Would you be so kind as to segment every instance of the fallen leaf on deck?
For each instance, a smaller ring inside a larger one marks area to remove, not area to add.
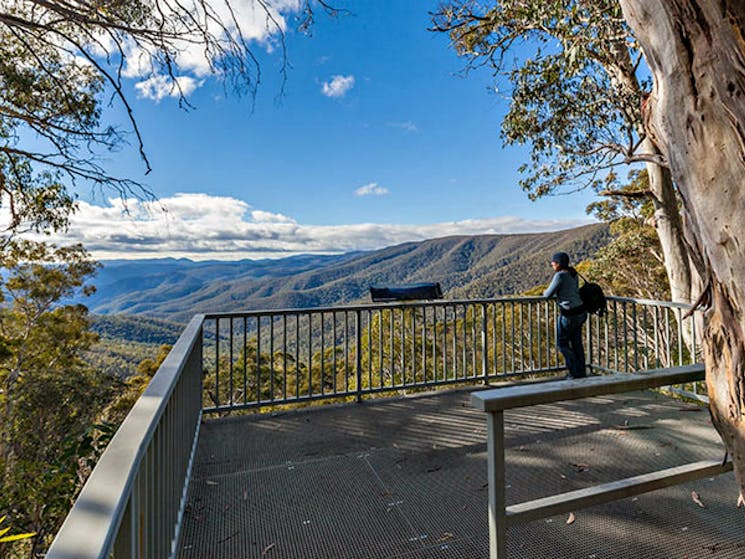
[[[218,482],[211,480],[206,480],[206,484],[209,485],[218,485]]]
[[[272,543],[265,547],[262,553],[262,556],[264,556],[271,550],[275,547],[276,547],[276,543]]]
[[[614,426],[615,429],[622,430],[640,430],[651,429],[655,426],[646,424],[630,425],[626,423],[622,425],[618,425]]]
[[[437,543],[445,542],[454,538],[454,534],[453,534],[449,532],[444,532],[441,537],[436,540]]]
[[[582,463],[572,463],[571,466],[578,472],[583,472],[589,470],[589,465]]]
[[[575,519],[576,518],[574,513],[570,512],[566,522],[567,525],[574,523]]]
[[[692,491],[691,493],[691,497],[694,502],[699,506],[702,508],[707,508],[701,500],[697,492],[696,491]]]

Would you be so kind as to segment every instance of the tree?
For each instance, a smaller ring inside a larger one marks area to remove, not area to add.
[[[741,240],[745,231],[745,199],[741,190],[745,182],[745,26],[745,2],[738,0],[715,2],[644,0],[621,0],[625,17],[639,39],[654,79],[654,87],[645,107],[645,120],[671,170],[682,196],[685,213],[686,233],[696,265],[705,283],[705,289],[698,303],[706,308],[706,329],[704,333],[704,355],[712,418],[732,457],[741,496],[745,494],[745,287],[745,247]]]
[[[642,194],[648,190],[648,178],[645,171],[631,173],[631,181],[617,194],[590,205],[587,210],[600,219],[610,223],[612,241],[600,249],[586,267],[586,274],[602,284],[609,294],[630,297],[639,297],[655,300],[669,300],[670,294],[664,263],[664,259],[658,237],[653,227],[649,224],[654,212],[652,202]],[[689,329],[683,329],[684,333],[689,333]]]
[[[80,484],[86,459],[94,452],[91,435],[93,425],[108,396],[108,381],[93,371],[84,361],[84,354],[97,337],[89,331],[88,309],[81,305],[65,305],[60,302],[80,289],[95,267],[81,247],[57,248],[30,242],[18,242],[2,254],[0,264],[5,271],[0,308],[0,480],[3,490],[0,494],[0,510],[12,512],[14,522],[24,530],[36,532],[28,549],[28,556],[33,556],[43,549],[67,511],[73,495]]]
[[[171,350],[171,346],[165,344],[158,347],[158,353],[152,358],[145,358],[138,363],[135,373],[125,379],[119,380],[115,389],[116,396],[108,405],[104,413],[106,424],[110,426],[110,430],[116,429],[121,423],[139,398]]]
[[[141,91],[154,91],[177,96],[181,104],[187,106],[186,94],[203,76],[216,75],[235,92],[254,96],[262,75],[255,47],[258,42],[278,44],[282,57],[281,71],[285,76],[288,69],[283,36],[288,25],[283,14],[296,14],[298,27],[304,31],[312,24],[314,4],[335,13],[323,0],[264,2],[219,1],[137,0],[126,2],[89,2],[85,0],[8,0],[0,3],[0,207],[7,209],[9,218],[4,228],[8,234],[28,229],[39,231],[64,229],[75,202],[64,181],[79,181],[99,187],[111,187],[124,196],[131,193],[151,198],[151,194],[137,181],[112,175],[99,162],[101,153],[119,147],[126,138],[127,130],[101,122],[104,95],[113,95],[129,116],[129,127],[147,171],[151,169],[136,120],[124,90],[124,78],[139,77]]]
[[[648,134],[641,110],[651,84],[639,76],[641,56],[636,42],[624,20],[617,1],[505,0],[490,5],[470,0],[449,1],[434,17],[435,29],[449,33],[457,52],[470,59],[470,67],[489,63],[497,74],[507,74],[511,87],[510,108],[502,123],[502,136],[506,144],[532,144],[531,161],[520,168],[528,175],[520,183],[533,199],[559,191],[569,191],[590,186],[601,194],[618,195],[616,175],[609,171],[617,165],[645,163],[650,188],[645,192],[653,202],[655,227],[660,240],[672,296],[675,301],[690,302],[692,280],[687,249],[683,241],[682,227],[674,185],[653,138]],[[513,67],[508,66],[518,51],[528,53],[518,58]]]

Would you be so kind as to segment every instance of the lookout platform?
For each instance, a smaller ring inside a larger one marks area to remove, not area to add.
[[[470,405],[471,389],[405,397],[372,400],[359,404],[330,405],[268,414],[205,420],[202,425],[181,538],[180,559],[390,559],[471,559],[488,557],[486,415]],[[646,391],[560,402],[506,411],[505,416],[507,502],[512,504],[702,460],[723,458],[724,450],[705,408]],[[745,510],[736,508],[737,495],[733,475],[729,473],[510,528],[508,542],[508,556],[523,559],[653,559],[739,559],[745,556]]]

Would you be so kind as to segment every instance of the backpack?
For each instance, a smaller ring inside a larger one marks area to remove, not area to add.
[[[588,282],[584,277],[580,275],[584,283],[579,289],[579,294],[586,312],[603,316],[607,309],[607,304],[606,297],[600,285],[592,282]]]

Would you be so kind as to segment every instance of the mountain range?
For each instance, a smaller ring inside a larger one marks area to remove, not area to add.
[[[421,282],[440,282],[446,298],[483,298],[520,293],[549,281],[552,272],[548,264],[552,253],[560,250],[568,252],[576,263],[590,257],[611,238],[605,224],[593,224],[578,228],[548,233],[468,236],[456,236],[406,243],[374,251],[349,253],[341,255],[304,255],[275,260],[209,261],[198,262],[182,259],[130,260],[105,261],[93,283],[98,289],[94,295],[82,301],[95,314],[124,314],[159,319],[174,323],[185,323],[194,313],[287,308],[303,308],[369,301],[369,288],[374,285],[390,285]]]

